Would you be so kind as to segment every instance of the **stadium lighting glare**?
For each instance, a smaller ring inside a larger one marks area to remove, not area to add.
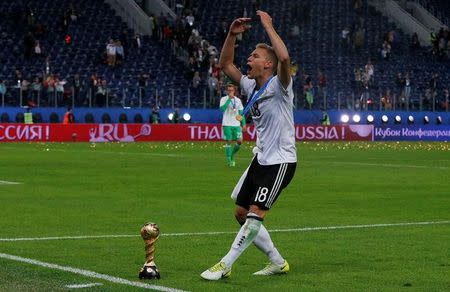
[[[429,122],[429,117],[428,116],[424,116],[423,120],[424,124],[428,124]]]
[[[349,116],[346,114],[345,114],[341,116],[341,119],[340,119],[342,123],[348,123],[349,121]]]
[[[173,113],[169,113],[168,116],[168,118],[171,122],[173,120],[174,114]]]
[[[374,116],[372,115],[368,115],[367,117],[367,121],[370,125],[371,124],[374,122]]]
[[[437,116],[436,121],[437,124],[442,124],[442,117],[441,116]]]
[[[353,118],[353,122],[358,123],[359,123],[361,119],[360,115],[356,114],[354,114],[352,120]]]
[[[401,117],[398,115],[396,115],[395,118],[395,122],[396,124],[400,124],[401,122]]]
[[[413,124],[414,122],[414,118],[411,114],[409,117],[408,115],[408,122],[409,124]]]
[[[191,115],[188,113],[184,113],[183,115],[183,119],[185,122],[189,122],[191,119]]]
[[[387,123],[389,119],[388,119],[387,115],[383,115],[381,118],[382,121],[385,125]]]

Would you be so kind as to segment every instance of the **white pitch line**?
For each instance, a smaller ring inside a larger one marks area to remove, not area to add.
[[[164,286],[147,284],[142,282],[132,281],[125,279],[117,277],[99,273],[92,271],[54,264],[40,261],[28,258],[21,257],[9,254],[0,253],[0,258],[2,258],[14,261],[26,263],[43,267],[68,272],[85,276],[92,278],[100,279],[108,281],[113,283],[122,284],[130,286],[159,291],[176,292],[184,292],[184,290],[181,290]]]
[[[313,161],[305,160],[303,161],[308,163],[315,164],[335,164],[363,166],[385,167],[392,168],[403,168],[424,169],[435,169],[446,170],[450,169],[450,167],[441,166],[437,166],[429,165],[431,166],[421,165],[412,165],[402,164],[380,163],[370,163],[360,162],[338,161]]]
[[[450,224],[450,220],[442,220],[440,221],[409,222],[397,223],[388,223],[372,224],[352,225],[326,226],[279,229],[272,229],[268,231],[274,233],[291,232],[325,231],[330,230],[355,229],[369,228],[390,227],[417,226],[427,225]],[[60,240],[81,239],[91,239],[114,238],[120,238],[137,237],[140,235],[94,235],[90,236],[68,236],[52,237],[8,238],[0,238],[0,242],[32,241]],[[237,231],[219,231],[217,232],[204,232],[182,233],[163,233],[160,235],[164,237],[187,236],[197,236],[212,235],[235,234]]]
[[[6,181],[0,180],[0,185],[18,185],[23,183],[18,182]]]
[[[104,284],[100,283],[89,283],[85,284],[76,284],[66,285],[65,287],[69,288],[70,289],[77,289],[88,288],[97,286],[101,286]]]

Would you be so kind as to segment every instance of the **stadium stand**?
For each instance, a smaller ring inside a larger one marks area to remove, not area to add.
[[[278,31],[286,41],[293,61],[298,68],[295,85],[297,108],[376,110],[404,109],[415,110],[448,110],[442,92],[449,87],[450,81],[448,50],[441,55],[433,52],[431,44],[425,44],[421,47],[412,47],[410,38],[377,11],[360,0],[268,1],[209,0],[183,1],[193,4],[182,11],[178,11],[178,20],[166,22],[173,30],[171,37],[140,37],[141,47],[136,46],[136,36],[104,1],[56,1],[37,0],[33,1],[0,1],[0,9],[5,17],[0,17],[0,60],[3,65],[0,71],[0,78],[9,87],[4,99],[5,105],[16,106],[22,105],[64,107],[74,99],[75,106],[148,107],[156,103],[163,107],[216,107],[218,96],[210,98],[208,94],[221,95],[219,86],[227,82],[222,77],[215,80],[207,79],[215,69],[208,63],[218,57],[215,52],[199,61],[199,51],[207,54],[208,48],[220,48],[231,20],[245,14],[252,18],[257,7],[269,11],[274,17]],[[236,50],[237,63],[244,69],[248,54],[264,33],[256,22],[251,32],[245,35]],[[126,55],[122,63],[113,67],[106,64],[105,48],[110,38],[122,41]],[[401,86],[396,79],[399,73],[410,76],[411,98],[406,102],[401,101]],[[193,63],[183,64],[174,53],[174,44],[178,41],[193,57]],[[373,79],[366,83],[355,79],[370,59],[374,67]],[[307,74],[311,79],[315,101],[309,108],[304,99],[304,85]],[[327,97],[325,101],[318,89],[318,69],[325,73],[327,81]],[[193,26],[194,35],[186,35],[186,31],[178,30],[177,26],[186,26],[185,17],[192,12],[195,19]],[[442,5],[436,10],[449,11],[447,1],[428,0],[426,5]],[[381,57],[385,40],[389,43],[391,51],[387,58]],[[200,72],[199,87],[193,87],[192,78],[197,68]],[[80,76],[79,89],[73,91],[75,75]],[[39,40],[41,56],[35,52],[35,40]],[[342,39],[343,29],[348,29],[349,41]],[[438,36],[448,40],[450,33],[443,31]],[[42,89],[33,83],[36,76],[40,82]],[[101,91],[103,81],[107,94]],[[28,35],[30,29],[34,34]]]
[[[433,14],[445,24],[450,27],[450,17],[449,19],[450,11],[450,2],[446,0],[416,0],[416,2],[417,2],[427,9],[427,10]]]
[[[361,98],[362,92],[355,87],[355,69],[363,68],[370,58],[375,65],[374,81],[369,85],[368,99],[372,101],[369,106],[375,109],[382,109],[381,97],[389,88],[393,94],[397,86],[395,80],[398,73],[409,74],[412,85],[410,108],[418,110],[425,107],[420,98],[425,95],[434,74],[439,76],[436,92],[441,92],[449,83],[448,59],[440,59],[431,55],[429,44],[414,50],[410,48],[410,38],[406,35],[385,17],[364,3],[360,9],[355,9],[353,1],[317,0],[319,1],[261,1],[261,9],[271,11],[276,22],[275,24],[283,38],[287,40],[292,59],[298,63],[301,72],[312,76],[313,83],[317,84],[317,69],[323,70],[328,77],[328,93],[327,108],[346,107],[354,107],[354,100]],[[234,18],[244,14],[244,8],[250,17],[255,16],[249,11],[254,11],[251,1],[247,1],[247,5],[240,5],[241,1],[215,1],[199,0],[198,6],[206,9],[198,9],[200,15],[201,30],[214,44],[221,45],[223,36],[218,30],[217,20],[220,19],[228,23]],[[247,55],[264,33],[256,23],[255,32],[248,35],[249,39],[239,45],[237,55],[241,69],[245,67]],[[353,39],[358,28],[362,28],[366,33],[361,48],[352,48],[352,39],[348,46],[341,39],[342,30],[348,28]],[[391,56],[386,61],[381,58],[382,45],[389,32],[393,32]],[[292,30],[296,24],[299,28],[298,36],[292,36]],[[302,97],[301,88],[297,88],[297,99]],[[321,107],[324,102],[317,102],[313,108]],[[305,78],[300,74],[299,81]],[[346,104],[349,99],[353,101]],[[300,107],[304,104],[300,102]]]

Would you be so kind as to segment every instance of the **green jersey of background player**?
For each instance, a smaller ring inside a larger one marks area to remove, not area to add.
[[[246,124],[245,119],[242,114],[243,110],[243,106],[241,100],[235,96],[236,92],[236,86],[232,84],[228,84],[226,88],[227,90],[227,95],[221,98],[220,103],[220,108],[223,113],[222,126],[223,133],[223,137],[226,142],[225,147],[225,151],[227,162],[229,166],[235,166],[234,156],[239,149],[243,139],[243,130],[245,131]],[[232,142],[236,143],[232,146]]]

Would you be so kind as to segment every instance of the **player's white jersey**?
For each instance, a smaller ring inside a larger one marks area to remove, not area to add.
[[[236,119],[236,116],[240,113],[238,112],[243,110],[243,106],[241,100],[234,96],[227,108],[223,114],[222,122],[222,126],[240,126],[241,122]],[[228,96],[225,96],[221,98],[220,103],[220,107],[221,107],[226,103],[229,98]]]
[[[293,100],[294,96],[292,78],[286,90],[283,87],[277,75],[273,77],[270,81],[268,85],[250,110],[256,129],[257,138],[256,143],[256,150],[258,161],[261,165],[270,165],[284,163],[297,162],[295,140],[295,131],[293,115]],[[241,88],[250,99],[256,85],[256,81],[243,75],[240,81]]]

